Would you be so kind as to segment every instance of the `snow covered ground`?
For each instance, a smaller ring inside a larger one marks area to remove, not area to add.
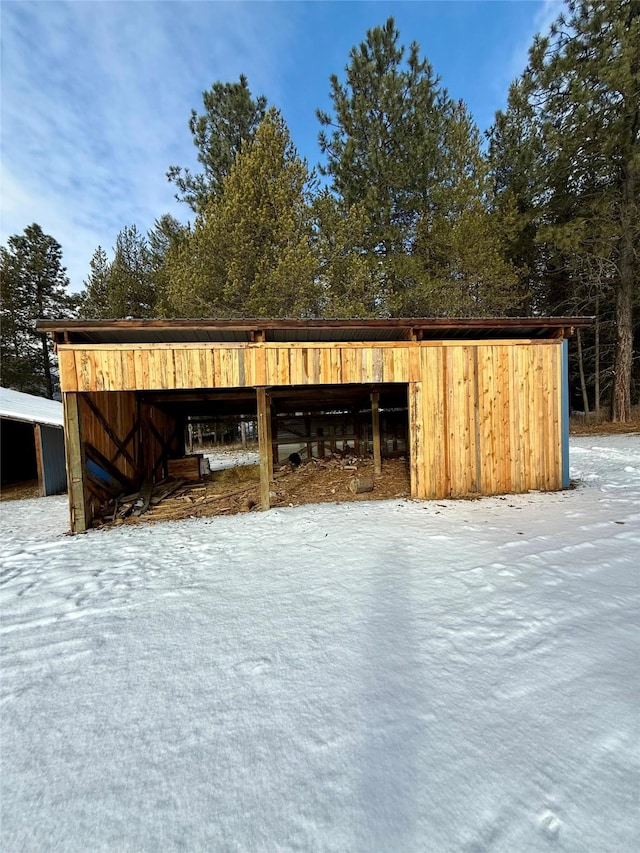
[[[591,437],[572,440],[572,475],[580,484],[568,492],[454,502],[395,501],[298,507],[261,513],[96,531],[68,538],[65,497],[3,503],[0,509],[2,646],[1,851],[47,851],[472,851],[637,851],[639,835],[640,662],[639,647],[640,436]]]

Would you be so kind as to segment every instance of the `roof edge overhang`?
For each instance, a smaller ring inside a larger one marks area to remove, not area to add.
[[[273,318],[133,319],[85,320],[38,320],[36,326],[38,331],[52,334],[57,344],[118,344],[156,342],[208,342],[309,341],[342,342],[352,340],[359,341],[470,338],[556,338],[571,336],[576,328],[586,328],[594,322],[592,317],[503,317],[499,318],[357,318],[327,319]]]

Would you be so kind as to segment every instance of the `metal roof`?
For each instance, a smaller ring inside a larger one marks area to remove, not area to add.
[[[269,342],[310,342],[386,341],[419,340],[545,338],[565,337],[573,334],[574,329],[592,325],[593,317],[529,317],[525,318],[401,318],[347,319],[267,319],[247,318],[225,319],[124,319],[102,320],[38,320],[37,331],[52,333],[57,343],[84,344],[186,343],[250,343],[260,339]]]
[[[64,423],[62,403],[53,400],[24,393],[2,387],[0,387],[0,417],[31,423],[38,423],[58,427],[62,427]]]

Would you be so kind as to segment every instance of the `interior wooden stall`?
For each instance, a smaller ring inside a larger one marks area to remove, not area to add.
[[[280,448],[298,439],[309,458],[329,451],[341,441],[360,445],[373,454],[377,471],[384,453],[408,453],[412,497],[434,498],[558,489],[568,485],[567,339],[575,328],[589,325],[590,318],[414,319],[383,320],[173,320],[39,321],[38,330],[53,333],[58,352],[67,437],[71,527],[76,533],[87,528],[105,491],[133,489],[162,477],[169,457],[183,455],[186,419],[199,413],[250,416],[257,420],[260,455],[262,508],[268,509],[274,465],[280,458]]]

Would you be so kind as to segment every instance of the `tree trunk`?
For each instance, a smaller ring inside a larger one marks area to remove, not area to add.
[[[594,410],[597,417],[600,410],[600,299],[597,295],[596,300],[595,335],[594,371]]]
[[[628,163],[624,183],[624,204],[622,214],[622,229],[619,274],[620,279],[616,295],[616,339],[614,381],[611,405],[611,421],[629,422],[631,418],[631,403],[630,396],[633,350],[633,303],[634,281],[636,269],[634,238],[637,230],[635,198],[635,164]]]
[[[632,357],[632,299],[633,281],[631,276],[623,278],[621,274],[621,280],[616,299],[616,339],[614,380],[611,410],[611,420],[624,423],[630,421],[631,417],[630,392]]]
[[[40,335],[41,339],[43,354],[43,364],[45,384],[46,395],[49,399],[53,399],[53,385],[47,340],[47,335],[45,334]]]
[[[577,328],[577,338],[578,360],[579,373],[584,412],[586,416],[590,413],[584,370],[583,350],[582,343],[581,330]]]

